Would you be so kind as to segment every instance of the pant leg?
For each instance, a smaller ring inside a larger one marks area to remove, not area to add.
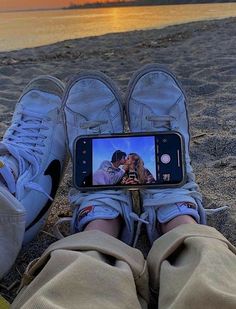
[[[162,309],[193,309],[197,308],[216,309],[236,309],[236,249],[217,231],[211,227],[195,224],[184,224],[165,234],[155,242],[147,258],[150,281],[150,288],[153,293],[155,300],[158,300],[158,305],[152,307]]]
[[[146,263],[141,252],[104,233],[97,231],[87,231],[70,236],[51,245],[38,260],[34,261],[30,264],[22,282],[24,287],[13,303],[11,308],[44,309],[55,308],[78,309],[107,308],[111,309],[134,308],[147,308],[148,298],[148,275]]]

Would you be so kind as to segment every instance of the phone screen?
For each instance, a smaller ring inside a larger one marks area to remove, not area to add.
[[[86,136],[78,138],[75,143],[74,150],[74,159],[73,166],[75,186],[80,189],[91,189],[125,187],[133,188],[140,187],[178,186],[183,182],[185,174],[183,160],[183,147],[182,136],[178,133],[172,131],[167,133],[159,133],[154,135],[148,134],[129,134],[106,136]]]

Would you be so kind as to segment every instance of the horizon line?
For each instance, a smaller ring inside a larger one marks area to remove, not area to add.
[[[140,1],[141,2],[133,0],[135,1],[114,2],[114,3],[110,2],[104,3],[89,3],[81,5],[76,5],[75,7],[68,5],[70,6],[64,7],[53,7],[33,8],[17,9],[1,10],[0,8],[0,13],[21,12],[25,12],[44,11],[65,10],[87,9],[97,9],[101,8],[118,7],[125,7],[144,6],[149,6],[178,5],[199,4],[208,4],[225,3],[229,3],[232,1],[228,0],[200,0],[199,2],[196,0],[192,0],[194,1],[190,3],[179,3],[175,3],[175,0],[173,0],[168,3],[163,3],[160,1],[162,3],[143,3],[142,0]]]
[[[103,8],[110,7],[121,7],[148,6],[156,6],[171,5],[202,4],[210,2],[208,3],[214,3],[223,1],[230,2],[230,0],[200,0],[199,4],[196,0],[191,0],[195,2],[189,3],[188,4],[186,0],[182,0],[183,2],[186,1],[185,3],[175,3],[175,0],[171,0],[167,3],[163,3],[162,0],[160,0],[160,3],[156,3],[148,2],[150,3],[145,3],[141,0],[140,1],[136,0],[131,0],[133,1],[112,2],[102,3],[104,2],[87,3],[79,5],[74,5],[76,6],[69,5],[65,7],[52,7],[46,8],[48,7],[37,8],[9,9],[1,10],[0,8],[0,13],[19,12],[41,11],[52,10],[64,10],[85,9]]]

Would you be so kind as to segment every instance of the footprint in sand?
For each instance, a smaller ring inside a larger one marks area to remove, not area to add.
[[[220,88],[219,85],[211,83],[207,84],[205,84],[198,87],[195,87],[191,88],[192,93],[196,95],[207,95],[211,94],[215,92]]]

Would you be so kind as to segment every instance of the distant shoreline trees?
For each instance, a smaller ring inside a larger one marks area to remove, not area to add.
[[[126,6],[135,6],[156,5],[168,5],[185,4],[189,4],[218,3],[225,3],[234,2],[234,0],[125,0],[109,1],[105,3],[97,1],[98,2],[83,4],[79,5],[72,2],[69,6],[62,8],[65,9],[77,9],[96,8],[113,7],[117,6],[121,7]]]

